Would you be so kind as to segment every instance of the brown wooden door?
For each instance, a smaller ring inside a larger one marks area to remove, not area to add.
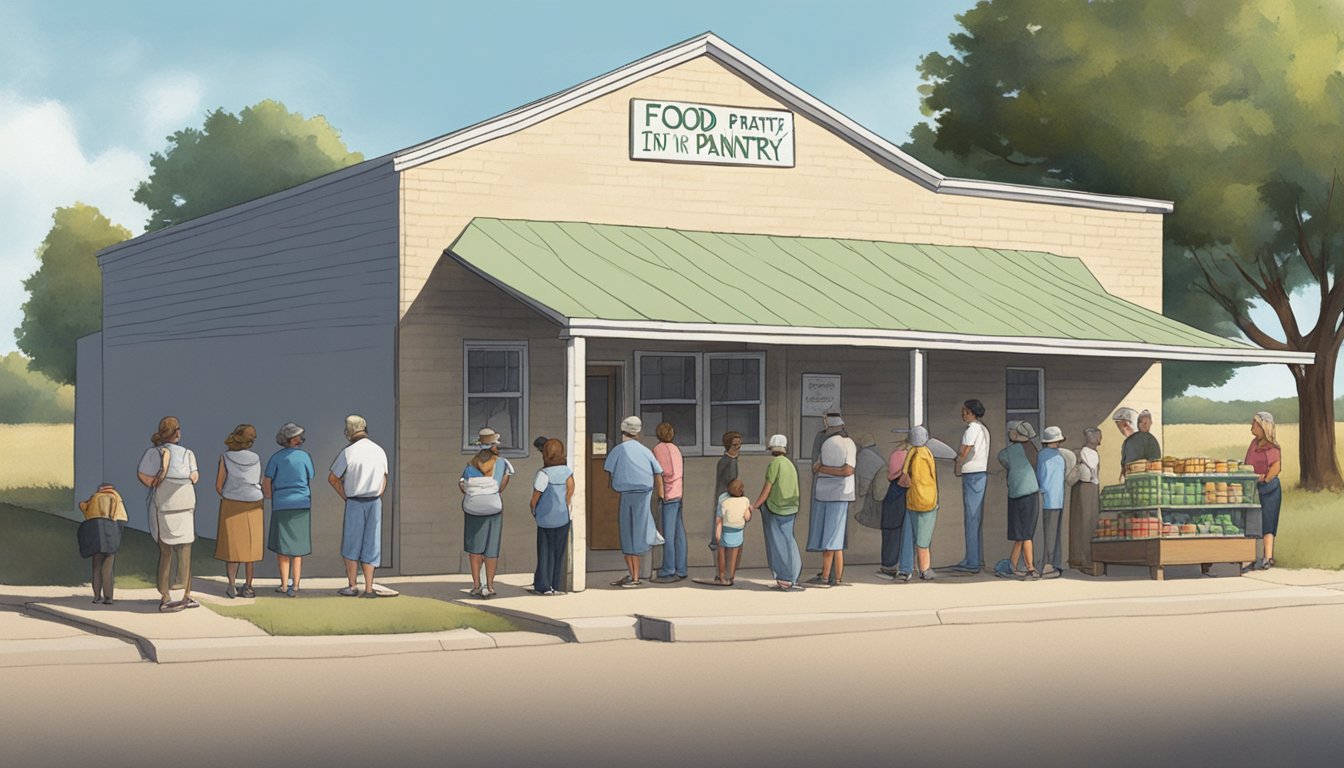
[[[586,376],[586,393],[588,434],[586,444],[588,463],[588,476],[586,488],[589,548],[593,550],[618,550],[620,546],[618,521],[619,509],[619,495],[610,488],[609,475],[603,468],[608,450],[619,442],[621,390],[621,369],[617,367],[595,367],[588,368]]]

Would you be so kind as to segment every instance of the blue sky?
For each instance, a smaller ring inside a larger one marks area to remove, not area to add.
[[[78,200],[97,206],[114,221],[139,234],[148,213],[130,199],[133,186],[148,176],[148,156],[165,148],[168,133],[201,123],[206,112],[219,106],[233,112],[268,97],[306,115],[321,114],[341,130],[349,147],[372,157],[423,141],[560,90],[704,31],[713,31],[784,77],[898,144],[919,119],[916,62],[925,52],[949,52],[948,35],[958,28],[953,17],[973,4],[972,0],[860,2],[584,2],[455,3],[443,2],[234,2],[206,5],[177,2],[30,2],[7,0],[0,4],[0,233],[0,353],[11,351],[25,295],[20,281],[36,269],[35,250],[49,227],[52,209]],[[1256,399],[1293,394],[1291,379],[1282,366],[1263,366],[1239,375],[1232,386],[1205,393],[1215,397]]]

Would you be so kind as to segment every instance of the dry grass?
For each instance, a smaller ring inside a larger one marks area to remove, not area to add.
[[[1275,562],[1286,567],[1344,569],[1344,494],[1323,492],[1314,494],[1296,488],[1300,467],[1297,453],[1298,425],[1284,424],[1277,427],[1277,437],[1283,449],[1282,471],[1284,498],[1279,531],[1275,544]],[[1163,453],[1176,456],[1201,456],[1242,459],[1251,438],[1248,424],[1232,425],[1168,425],[1164,427]],[[1344,422],[1336,422],[1336,440],[1340,463],[1344,467]]]
[[[73,487],[73,424],[0,424],[0,445],[4,446],[5,461],[0,462],[0,489],[23,488]]]

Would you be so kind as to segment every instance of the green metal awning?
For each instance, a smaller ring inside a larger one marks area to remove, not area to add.
[[[474,272],[565,327],[570,335],[953,349],[1245,362],[1313,362],[1310,354],[1267,351],[1201,331],[1107,293],[1080,260],[1042,252],[828,238],[736,234],[583,223],[475,218],[446,252]]]

